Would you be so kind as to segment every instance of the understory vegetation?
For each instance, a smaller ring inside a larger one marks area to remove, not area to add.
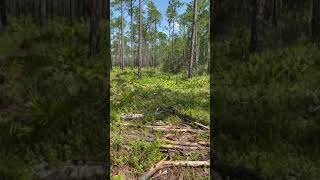
[[[0,74],[1,78],[0,95],[0,145],[0,177],[13,180],[24,179],[33,179],[33,167],[41,164],[47,166],[57,166],[61,163],[76,159],[102,161],[105,154],[103,150],[106,147],[104,129],[105,124],[105,90],[106,78],[102,76],[106,73],[104,57],[87,58],[87,45],[87,25],[83,23],[74,24],[64,23],[63,19],[50,20],[47,26],[42,27],[34,24],[30,19],[21,19],[11,18],[9,26],[0,35]]]
[[[137,78],[135,69],[127,68],[126,69],[114,68],[111,74],[111,160],[111,175],[115,178],[117,177],[136,178],[146,171],[163,158],[165,154],[160,152],[160,144],[162,143],[159,139],[163,134],[160,132],[156,134],[156,140],[151,143],[147,142],[147,138],[150,134],[149,130],[138,127],[157,121],[161,121],[167,124],[174,123],[181,123],[181,119],[173,115],[156,115],[156,109],[163,107],[174,107],[178,110],[193,117],[205,125],[209,125],[209,75],[198,76],[188,80],[186,73],[175,74],[163,73],[159,69],[143,68],[141,72],[145,75],[140,79]],[[124,114],[132,114],[144,114],[145,118],[133,122],[138,126],[130,129],[122,125],[127,122],[120,117]],[[209,139],[209,134],[198,134],[197,139]],[[201,154],[195,154],[191,156],[196,160]],[[180,160],[177,155],[174,160]]]
[[[217,53],[215,58],[213,82],[214,86],[214,110],[216,129],[215,147],[217,152],[217,165],[222,162],[232,167],[229,171],[224,167],[225,174],[232,174],[236,167],[243,167],[256,174],[262,179],[286,179],[293,177],[300,179],[319,179],[320,170],[319,147],[319,140],[317,136],[320,132],[319,118],[320,94],[319,84],[320,74],[320,61],[319,46],[306,39],[300,39],[284,47],[274,49],[270,48],[259,54],[251,54],[247,59],[239,59],[242,55],[234,56],[234,53],[240,52],[244,54],[245,43],[227,43],[215,42],[215,48]],[[240,42],[239,36],[235,35],[234,42]],[[245,177],[246,172],[242,171],[239,176]],[[223,52],[218,49],[225,49]]]

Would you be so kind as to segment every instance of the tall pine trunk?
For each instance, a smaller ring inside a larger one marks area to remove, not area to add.
[[[139,0],[139,37],[138,35],[139,39],[139,47],[138,45],[139,51],[138,49],[139,53],[138,66],[138,77],[141,78],[141,71],[142,55],[142,46],[141,48],[142,44],[142,19],[141,10],[142,12],[141,5],[141,0]]]
[[[157,51],[156,50],[157,37],[157,33],[156,35],[157,31],[157,23],[155,22],[154,26],[155,24],[155,32],[154,45],[153,50],[154,48],[154,67],[158,66],[157,65],[157,61],[156,54]]]
[[[264,44],[263,35],[264,37],[264,14],[265,4],[265,0],[253,0],[252,4],[253,6],[252,14],[251,31],[250,50],[250,52],[259,52],[263,50]]]
[[[174,55],[174,43],[175,29],[175,22],[173,17],[172,28],[172,58]]]
[[[100,42],[100,27],[99,29],[100,21],[100,17],[98,5],[99,0],[90,0],[90,22],[89,43],[89,57],[91,57],[97,55],[100,51],[100,46],[99,48]]]
[[[192,30],[192,34],[191,51],[191,55],[189,63],[188,76],[188,78],[192,78],[193,74],[193,67],[195,54],[196,46],[196,27],[197,11],[197,2],[198,1],[194,0],[193,11],[193,17]]]
[[[130,56],[130,60],[132,63],[134,58],[133,49],[134,34],[133,23],[133,0],[131,0],[130,3],[130,13],[131,29],[131,41],[130,52],[131,58]]]
[[[125,68],[124,67],[124,15],[123,4],[123,0],[121,0],[121,69]]]
[[[195,50],[195,56],[194,69],[197,70],[198,68],[199,52],[199,44],[200,38],[198,38],[198,27],[196,23],[195,32],[196,32],[195,35],[195,47],[196,45]]]

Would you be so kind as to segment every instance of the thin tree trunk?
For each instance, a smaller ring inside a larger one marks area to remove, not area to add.
[[[263,50],[264,42],[263,43],[264,27],[264,14],[265,0],[253,0],[252,23],[251,21],[251,31],[250,50],[252,52],[259,52]]]
[[[200,38],[198,36],[198,27],[196,23],[195,30],[196,28],[195,33],[196,31],[195,36],[195,47],[196,45],[195,50],[195,56],[194,69],[197,70],[198,68],[199,52],[199,44]]]
[[[170,26],[168,26],[169,28],[168,32],[169,36],[169,44],[170,42],[170,37],[172,40],[171,33],[171,29],[170,31],[171,23],[170,21],[168,25]],[[170,59],[171,61],[172,59],[172,54],[173,54],[171,49],[170,56],[169,55]]]
[[[192,36],[191,53],[191,57],[190,59],[188,73],[188,78],[192,78],[193,74],[193,68],[194,58],[196,47],[196,38],[195,40],[196,34],[196,27],[197,11],[197,1],[195,0],[194,1],[193,15]]]
[[[130,52],[131,58],[130,56],[130,60],[131,62],[135,61],[132,59],[134,59],[133,48],[134,35],[133,22],[133,0],[131,0],[130,3],[130,13],[131,29],[131,41]]]
[[[211,31],[210,20],[208,23],[209,34],[208,41],[208,63],[207,72],[210,73],[210,66],[211,57],[210,54],[211,56],[210,52],[211,54],[210,50],[211,46],[210,48],[210,40],[211,38],[209,37],[213,35],[211,35]],[[213,3],[212,1],[211,3]]]
[[[90,13],[91,15],[90,20],[90,24],[89,41],[90,39],[89,46],[89,57],[91,57],[97,55],[100,51],[100,46],[99,48],[100,42],[100,27],[99,29],[100,21],[100,17],[98,5],[99,0],[90,0]]]
[[[175,26],[174,22],[175,22],[173,18],[172,27],[173,31],[172,32],[172,56],[174,56],[173,51],[174,53],[174,40],[175,36],[174,38],[175,34]]]
[[[156,57],[156,48],[157,34],[156,35],[157,31],[157,25],[155,21],[155,32],[154,45],[154,66],[155,68],[157,64]]]
[[[141,5],[141,0],[139,0],[139,53],[138,68],[138,77],[141,78],[141,69],[142,53],[142,46],[141,48],[142,44],[142,17],[141,10],[142,12]]]
[[[123,33],[124,29],[124,19],[123,4],[123,0],[121,0],[121,69],[125,68],[124,67],[124,31]]]

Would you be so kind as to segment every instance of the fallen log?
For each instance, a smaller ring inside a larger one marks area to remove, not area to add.
[[[197,122],[192,122],[195,124],[199,127],[206,130],[210,130],[210,128],[209,127]]]
[[[164,158],[159,162],[154,166],[156,167],[153,167],[145,174],[141,177],[140,176],[139,180],[146,180],[153,176],[155,173],[161,169],[162,169],[162,166],[167,158],[167,156]]]
[[[199,145],[210,147],[210,143],[202,141],[198,142],[198,144],[201,144]]]
[[[196,168],[201,167],[206,167],[204,168],[210,167],[210,162],[208,161],[165,161],[161,160],[155,167],[150,169],[147,173],[140,178],[138,179],[142,180],[146,180],[153,176],[155,173],[164,168],[172,167],[176,166],[181,167],[192,167]]]
[[[207,131],[196,129],[176,129],[168,128],[158,127],[154,127],[153,126],[152,131],[168,131],[181,132],[185,132],[196,133],[205,132]]]
[[[174,166],[191,167],[210,167],[210,161],[165,161],[163,164],[163,165],[168,167],[168,166],[170,167]]]
[[[140,119],[141,119],[145,116],[142,114],[128,114],[126,115],[122,115],[121,117],[122,119],[127,121],[129,120]]]
[[[160,149],[162,148],[163,149],[169,149],[180,150],[184,151],[185,149],[185,151],[205,149],[209,149],[208,147],[202,146],[189,146],[173,145],[162,145],[161,144]]]
[[[178,145],[186,146],[197,147],[201,147],[205,146],[206,148],[206,145],[202,145],[205,143],[203,142],[198,142],[194,143],[190,142],[176,141],[161,139],[162,141],[169,144]]]
[[[177,136],[176,138],[174,134],[166,134],[165,137],[166,138],[173,141],[177,141],[178,140]]]
[[[162,128],[171,129],[169,128],[174,129],[174,126],[168,125],[161,125],[157,126],[159,125],[155,126],[145,125],[132,124],[126,123],[121,124],[124,126],[132,127],[147,128]]]

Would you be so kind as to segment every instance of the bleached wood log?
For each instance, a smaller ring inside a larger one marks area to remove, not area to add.
[[[209,149],[208,147],[202,146],[189,146],[173,145],[161,145],[160,148],[165,149],[166,149],[183,150],[181,151],[186,150],[196,150],[205,149]]]
[[[128,114],[126,115],[122,115],[121,117],[122,119],[127,121],[128,120],[142,119],[144,116],[143,114]]]
[[[175,141],[162,139],[163,142],[170,144],[179,145],[186,146],[201,147],[207,147],[205,143],[206,142],[198,142],[194,143],[190,142],[179,141]]]
[[[209,130],[211,129],[209,127],[197,122],[192,122],[202,129]]]
[[[168,166],[170,167],[174,166],[191,167],[210,167],[210,161],[165,161],[163,164],[163,165],[168,167]]]

